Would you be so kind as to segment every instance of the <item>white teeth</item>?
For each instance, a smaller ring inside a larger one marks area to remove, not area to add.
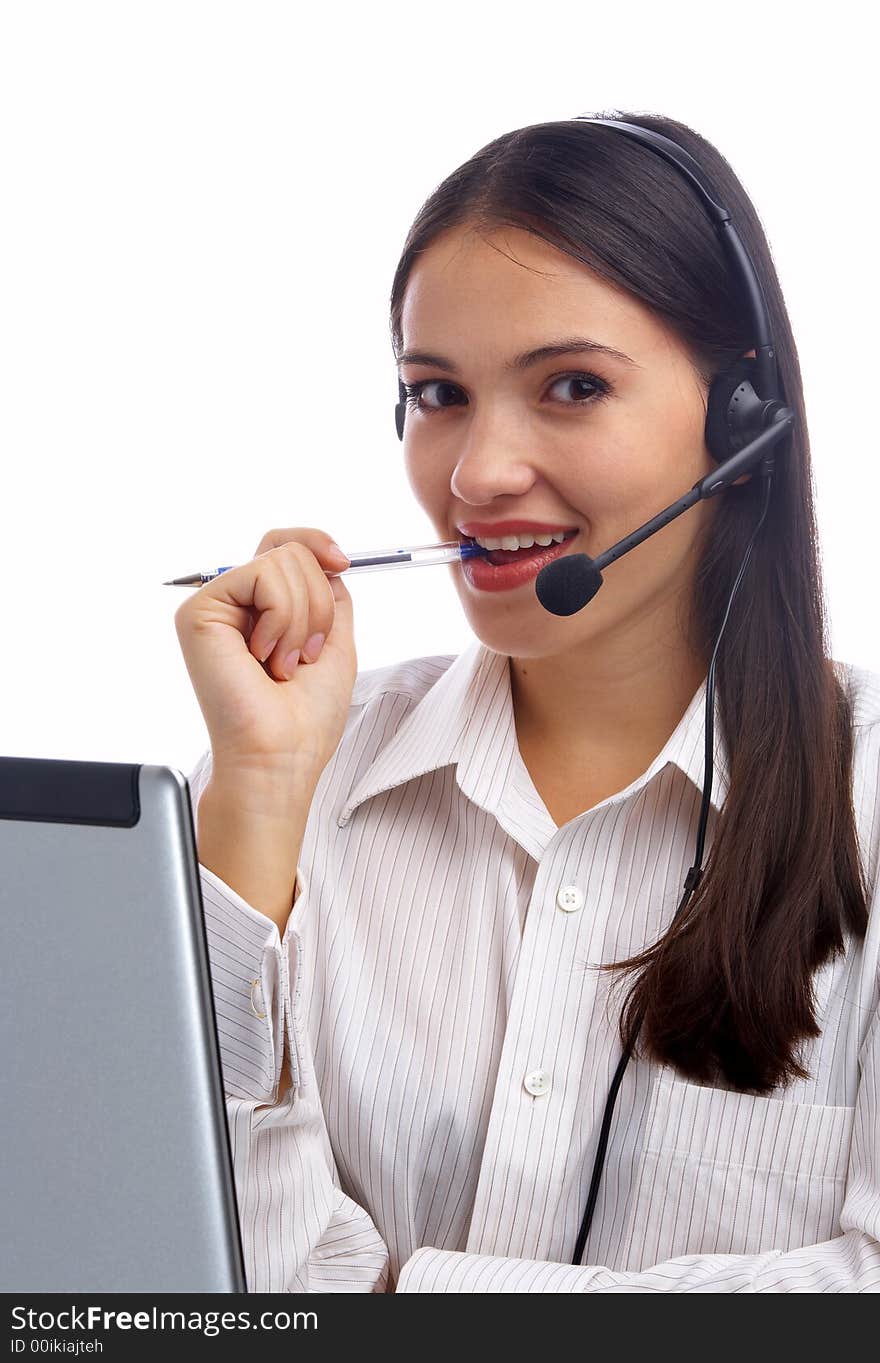
[[[484,538],[476,537],[476,543],[489,550],[501,549],[511,551],[521,548],[528,548],[536,544],[542,547],[548,546],[554,542],[562,542],[567,532],[558,532],[553,534],[544,534],[534,535],[526,533],[495,538]]]

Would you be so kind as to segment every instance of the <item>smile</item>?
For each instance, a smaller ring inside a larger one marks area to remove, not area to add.
[[[532,581],[546,564],[566,553],[569,545],[578,535],[577,529],[563,533],[561,539],[545,536],[536,536],[534,544],[513,549],[490,548],[484,557],[473,557],[462,561],[462,571],[470,585],[480,591],[500,591],[513,589]],[[538,539],[551,539],[550,544],[539,544]],[[509,541],[519,537],[503,537]],[[496,544],[497,540],[489,540],[489,544]],[[532,538],[524,535],[523,539]]]

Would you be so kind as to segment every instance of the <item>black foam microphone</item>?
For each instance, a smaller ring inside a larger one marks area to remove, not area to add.
[[[641,543],[699,501],[715,495],[768,457],[768,451],[789,432],[795,419],[791,410],[781,402],[769,401],[765,404],[765,419],[770,418],[770,425],[734,455],[696,483],[679,499],[643,525],[595,558],[583,553],[563,556],[546,565],[535,578],[535,590],[540,602],[549,612],[559,616],[569,616],[578,612],[593,599],[603,582],[602,569]]]

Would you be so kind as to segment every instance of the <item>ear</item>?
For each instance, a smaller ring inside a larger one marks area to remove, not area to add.
[[[747,473],[736,479],[731,486],[737,486],[750,480],[752,476],[751,473]],[[756,350],[753,348],[745,353],[741,358],[756,358]]]

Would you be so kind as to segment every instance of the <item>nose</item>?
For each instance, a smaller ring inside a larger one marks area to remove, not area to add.
[[[519,497],[531,488],[538,476],[530,458],[530,452],[521,448],[521,440],[501,429],[498,422],[492,429],[489,422],[475,418],[463,439],[460,452],[450,479],[451,490],[461,503],[475,506],[488,503],[499,497]]]

